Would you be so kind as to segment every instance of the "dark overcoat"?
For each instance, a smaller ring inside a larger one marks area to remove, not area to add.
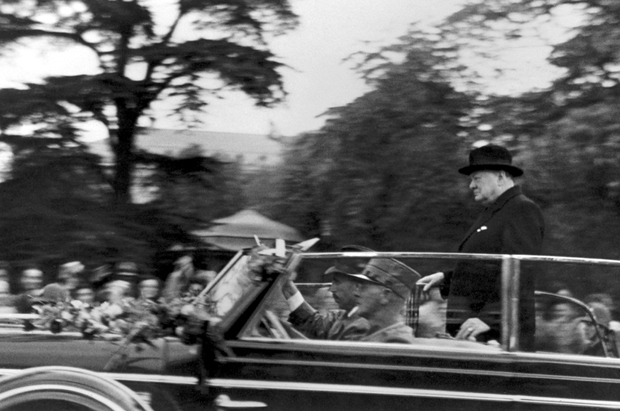
[[[540,254],[544,235],[545,227],[541,210],[533,201],[523,195],[519,186],[515,186],[505,192],[492,204],[486,208],[466,234],[457,251],[465,253],[513,254]],[[491,331],[481,336],[481,340],[500,339],[500,328],[501,262],[481,261],[468,260],[458,262],[453,270],[445,273],[445,279],[442,293],[448,296],[448,311],[447,328],[449,333],[454,335],[462,323],[469,318],[479,318],[491,327]],[[523,345],[525,349],[533,343],[534,323],[535,316],[533,299],[534,283],[531,271],[526,270],[522,273],[520,293],[521,299],[520,315]]]

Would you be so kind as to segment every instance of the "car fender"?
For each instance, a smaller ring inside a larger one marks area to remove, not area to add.
[[[136,393],[117,381],[91,371],[77,368],[57,366],[46,366],[26,369],[13,375],[0,379],[0,411],[38,401],[52,400],[83,405],[92,410],[127,411],[152,411],[151,407]]]

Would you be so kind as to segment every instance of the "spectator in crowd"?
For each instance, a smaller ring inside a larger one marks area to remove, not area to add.
[[[30,266],[22,271],[19,278],[20,289],[20,293],[16,295],[13,303],[18,313],[30,313],[32,309],[33,298],[41,289],[43,285],[43,272],[35,266]]]
[[[22,271],[19,282],[22,292],[30,292],[41,289],[43,286],[43,272],[35,266],[32,266]]]
[[[188,289],[186,295],[191,298],[198,296],[204,289],[209,283],[211,281],[208,276],[205,276],[198,274],[190,280]]]
[[[94,268],[91,272],[88,278],[88,281],[92,288],[95,294],[95,300],[98,304],[107,300],[108,291],[106,287],[109,282],[111,281],[113,273],[113,267],[109,264],[104,264]]]
[[[58,283],[62,285],[69,293],[73,293],[75,290],[83,275],[85,267],[81,262],[77,261],[72,261],[61,265],[59,268],[58,277]]]
[[[10,265],[6,261],[0,261],[0,312],[7,313],[15,312],[14,304],[13,299],[11,295],[10,284],[10,273],[9,275]]]
[[[107,278],[107,281],[103,287],[103,292],[105,300],[112,303],[119,303],[122,299],[129,298],[135,298],[136,294],[136,288],[138,277],[138,267],[134,262],[124,261],[116,264],[113,274]]]
[[[66,290],[70,297],[74,297],[74,292],[79,281],[80,281],[80,277],[83,272],[85,267],[81,262],[77,261],[71,261],[63,264],[59,266],[56,283],[51,284],[56,284]]]
[[[10,265],[8,262],[4,261],[0,261],[0,288],[4,290],[7,290],[8,293],[10,293]]]
[[[181,297],[188,289],[190,280],[194,277],[194,269],[192,256],[184,255],[175,261],[174,265],[174,269],[167,277],[162,294],[164,299],[171,300]]]
[[[362,337],[359,341],[398,343],[412,343],[414,339],[413,329],[405,324],[403,316],[407,299],[410,293],[415,290],[416,282],[421,278],[420,274],[406,265],[394,259],[385,259],[375,258],[370,260],[359,277],[364,281],[359,293],[358,315],[366,319],[370,326],[368,334]]]
[[[581,337],[582,345],[581,354],[596,356],[605,356],[605,349],[603,346],[605,343],[607,351],[617,357],[618,355],[618,350],[615,332],[610,329],[610,323],[612,318],[611,311],[606,304],[597,301],[593,301],[588,304],[594,316],[596,324],[592,322],[592,318],[588,315],[584,315],[579,319],[578,328]]]
[[[90,306],[94,306],[96,301],[95,295],[95,291],[90,283],[82,280],[76,285],[74,293],[74,298],[77,300]]]
[[[620,321],[616,320],[617,309],[616,305],[613,299],[609,294],[605,293],[596,293],[588,295],[584,298],[584,302],[590,305],[593,303],[601,303],[609,310],[610,314],[610,320],[608,326],[611,331],[613,331],[616,338],[618,344],[620,344]]]
[[[12,297],[10,293],[9,282],[7,281],[0,281],[0,313],[14,313],[17,311],[13,305],[13,301]]]
[[[43,287],[40,293],[38,293],[34,301],[44,303],[62,303],[70,301],[71,297],[69,291],[65,287],[58,283],[50,283]]]
[[[573,303],[557,299],[549,299],[538,304],[540,313],[536,319],[536,350],[559,353],[568,353],[575,354],[580,353],[583,349],[583,342],[579,330],[580,316],[583,314],[578,306]]]
[[[207,264],[205,266],[204,262],[201,266],[196,266],[195,274],[194,275],[195,277],[199,277],[205,280],[207,280],[206,281],[204,285],[206,286],[209,282],[213,281],[217,275],[217,271]],[[203,282],[205,281],[200,280]]]
[[[570,289],[567,284],[561,281],[554,281],[551,285],[551,291],[549,292],[563,296],[570,297],[574,297],[573,293]]]
[[[148,301],[155,302],[159,299],[160,295],[160,280],[156,277],[152,275],[146,275],[141,277],[138,282],[138,298],[142,300]]]

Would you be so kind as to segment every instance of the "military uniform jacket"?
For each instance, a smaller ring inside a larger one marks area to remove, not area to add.
[[[515,186],[505,192],[492,204],[486,208],[466,234],[457,251],[467,253],[514,254],[537,254],[541,252],[544,233],[544,221],[540,208],[532,201],[522,194],[519,186]],[[458,261],[453,271],[445,273],[444,286],[441,293],[448,296],[448,331],[453,335],[467,318],[478,317],[492,328],[487,339],[499,338],[500,318],[501,262],[481,261]],[[533,279],[530,275],[522,275],[521,287],[522,301],[521,312],[522,320],[527,319],[529,325],[523,324],[523,332],[533,332],[533,300]]]
[[[307,303],[305,301],[302,305],[289,314],[289,320],[293,326],[309,338],[314,339],[343,340],[358,340],[368,333],[369,327],[367,320],[344,310],[332,310],[324,312],[318,312]]]
[[[409,344],[414,342],[413,329],[402,322],[399,322],[395,324],[373,332],[361,339],[361,341],[370,342],[397,343],[405,343]]]

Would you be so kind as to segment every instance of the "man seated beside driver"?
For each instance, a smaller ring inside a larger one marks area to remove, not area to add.
[[[289,321],[307,336],[311,338],[338,340],[352,340],[374,342],[386,342],[409,343],[414,342],[413,330],[404,323],[403,316],[406,300],[421,275],[402,263],[392,259],[374,259],[370,260],[361,272],[353,267],[339,263],[327,270],[325,274],[331,274],[333,279],[330,289],[340,309],[321,313],[310,306],[303,298],[292,281],[288,280],[282,290],[291,310]]]
[[[386,259],[372,258],[358,277],[364,280],[360,292],[357,314],[368,321],[370,327],[367,335],[363,336],[359,341],[374,342],[401,343],[410,343],[414,341],[413,329],[405,324],[403,316],[405,309],[406,302],[411,292],[415,291],[416,283],[422,276],[406,265],[394,259]]]
[[[339,309],[322,312],[317,311],[305,301],[302,295],[293,282],[289,278],[282,288],[282,292],[288,303],[290,309],[289,322],[306,336],[313,339],[342,340],[357,340],[366,335],[369,329],[368,321],[356,314],[359,293],[363,280],[358,278],[356,272],[361,271],[353,266],[342,262],[338,262],[323,274],[331,276],[332,281],[329,290],[332,294],[335,301],[338,305]]]

